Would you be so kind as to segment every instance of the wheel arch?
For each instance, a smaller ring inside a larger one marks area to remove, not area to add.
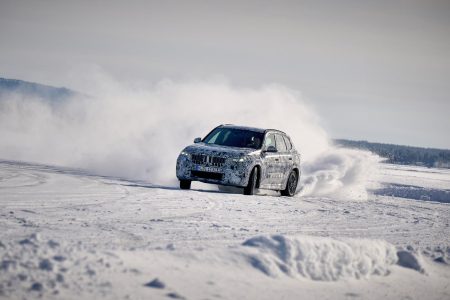
[[[294,167],[292,170],[296,172],[297,178],[299,181],[300,179],[300,171],[298,167]]]
[[[262,169],[260,164],[255,164],[253,168],[252,167],[252,171],[253,169],[257,169],[258,173],[257,174],[258,176],[257,177],[256,188],[259,188],[260,186],[261,179],[262,173]]]

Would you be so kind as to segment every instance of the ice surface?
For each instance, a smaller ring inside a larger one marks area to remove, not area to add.
[[[360,297],[366,299],[445,299],[450,292],[448,284],[450,277],[449,261],[450,253],[449,219],[450,205],[436,201],[426,201],[368,193],[367,202],[345,197],[337,191],[323,196],[306,195],[292,198],[260,195],[247,197],[240,194],[205,191],[201,185],[193,184],[193,190],[187,191],[137,181],[98,176],[85,171],[42,165],[2,161],[0,168],[0,298],[17,299],[41,297],[47,299],[134,299],[168,299],[169,295],[187,299],[219,298],[226,299],[315,299]],[[444,170],[430,169],[426,172],[386,166],[381,177],[382,183],[401,184],[400,179],[424,188],[445,189],[450,179]],[[164,284],[164,289],[149,288],[144,285],[156,278]]]
[[[414,166],[399,166],[384,164],[378,168],[379,175],[378,179],[380,186],[373,191],[376,195],[382,195],[392,197],[398,197],[408,199],[413,199],[425,201],[433,201],[437,202],[450,203],[450,170],[446,169],[437,169]]]

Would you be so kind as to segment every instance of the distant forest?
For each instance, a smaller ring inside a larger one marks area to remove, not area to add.
[[[407,165],[416,165],[429,167],[450,168],[450,150],[405,146],[390,144],[374,143],[366,141],[357,141],[341,139],[334,140],[335,144],[343,147],[367,150],[377,154],[382,157],[387,158],[387,163]]]

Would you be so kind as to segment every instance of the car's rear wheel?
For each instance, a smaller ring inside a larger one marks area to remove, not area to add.
[[[258,169],[256,166],[252,171],[250,176],[248,184],[244,189],[244,195],[254,195],[256,192],[257,183],[258,179]]]
[[[296,171],[292,170],[289,175],[287,183],[285,189],[281,191],[281,195],[286,196],[292,197],[295,193],[297,188],[298,181],[298,177]]]
[[[189,180],[180,180],[180,189],[182,189],[187,190],[191,188],[191,181]]]

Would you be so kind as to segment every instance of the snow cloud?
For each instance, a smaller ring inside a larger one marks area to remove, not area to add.
[[[0,158],[35,162],[87,169],[97,174],[149,181],[156,184],[176,185],[175,168],[176,157],[183,147],[191,143],[195,137],[204,136],[214,127],[220,124],[229,123],[268,128],[277,128],[289,134],[302,154],[304,165],[301,195],[322,195],[342,191],[344,187],[357,186],[364,191],[364,177],[359,176],[367,171],[368,153],[333,149],[325,130],[321,127],[319,118],[300,92],[275,84],[267,85],[256,88],[236,87],[222,79],[180,82],[164,80],[152,85],[144,84],[126,85],[97,70],[78,82],[78,89],[90,95],[74,97],[56,104],[45,99],[27,96],[19,93],[4,95],[0,102]]]

